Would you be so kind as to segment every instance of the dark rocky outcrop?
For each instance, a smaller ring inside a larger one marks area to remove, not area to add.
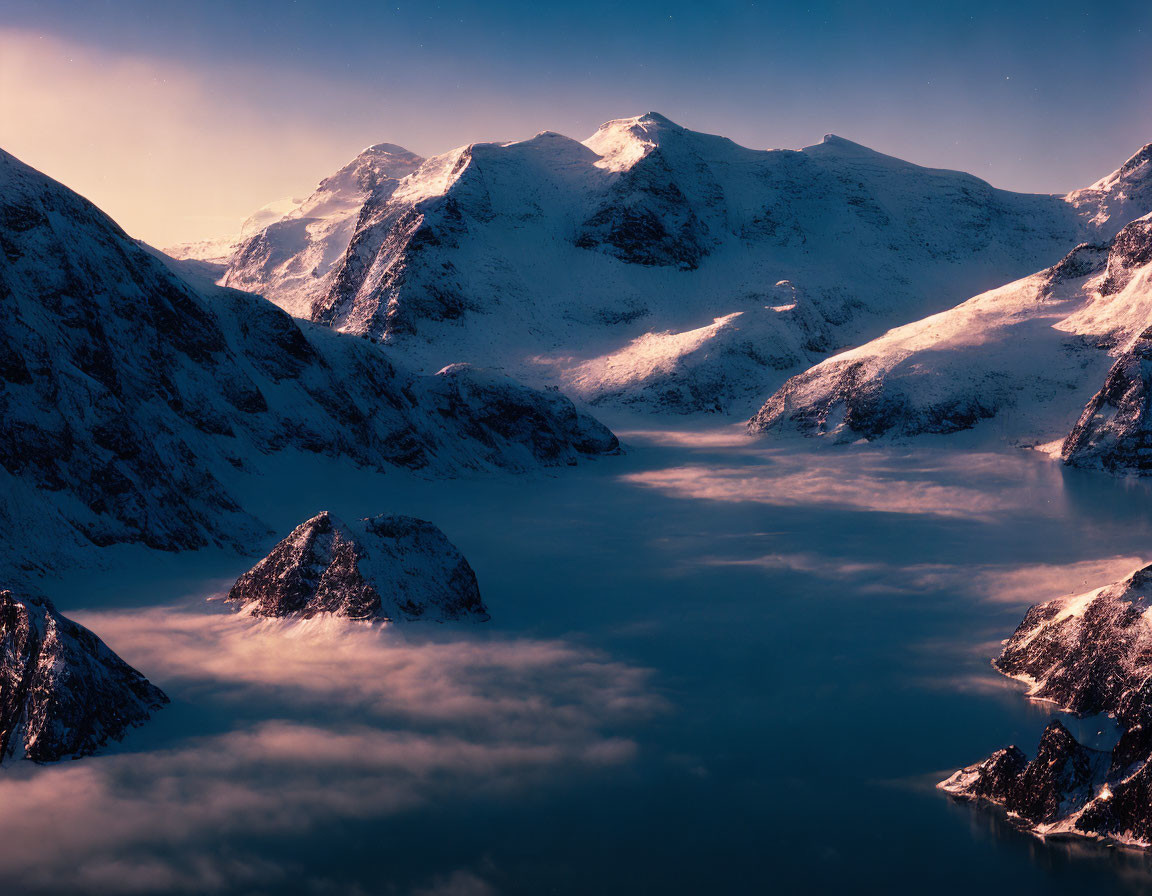
[[[1010,813],[1033,825],[1054,824],[1083,807],[1092,797],[1096,787],[1102,784],[1108,765],[1108,754],[1082,747],[1062,723],[1054,719],[1044,731],[1034,759],[1030,762],[1016,745],[998,751],[983,762],[957,772],[940,785],[943,790],[961,799],[983,799],[1000,805]]]
[[[458,550],[434,524],[410,517],[381,515],[346,525],[325,511],[298,526],[252,569],[239,578],[226,598],[257,616],[308,618],[324,613],[364,620],[411,621],[482,621],[488,618],[472,568]]]
[[[166,696],[108,648],[94,633],[59,614],[46,598],[13,595],[11,591],[0,591],[0,760],[25,758],[42,763],[92,754],[111,741],[120,740],[130,728],[148,720],[151,713],[169,702]]]
[[[1152,328],[1139,335],[1128,350],[1123,353],[1110,370],[1101,388],[1089,401],[1079,419],[1062,444],[1061,458],[1066,465],[1117,473],[1132,472],[1143,474],[1152,471],[1152,417],[1149,413],[1152,392]]]
[[[1016,746],[999,751],[985,761],[958,771],[939,786],[959,799],[987,801],[1000,806],[1026,828],[1045,837],[1056,834],[1100,838],[1138,846],[1152,846],[1152,625],[1146,615],[1152,607],[1152,567],[1143,568],[1117,583],[1083,595],[1056,600],[1032,607],[994,664],[1001,672],[1028,683],[1028,695],[1079,715],[1107,714],[1114,717],[1123,734],[1110,753],[1084,748],[1059,721],[1053,721],[1043,735],[1035,758],[1029,764]]]

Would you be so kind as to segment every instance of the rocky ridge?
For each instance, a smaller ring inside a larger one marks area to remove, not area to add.
[[[1152,627],[1152,567],[1144,567],[1120,582],[1077,596],[1057,599],[1031,608],[994,664],[1002,673],[1026,683],[1028,697],[1055,704],[1063,710],[1080,715],[1107,714],[1114,717],[1122,733],[1111,752],[1094,751],[1079,744],[1063,725],[1055,720],[1044,733],[1035,758],[1030,763],[1016,746],[999,751],[986,760],[957,772],[938,786],[958,799],[986,801],[1004,808],[1019,825],[1040,836],[1079,836],[1143,847],[1152,846]]]
[[[8,590],[0,591],[0,761],[13,758],[47,762],[90,755],[111,742],[121,740],[131,728],[141,724],[169,701],[165,694],[122,660],[90,631],[61,615],[47,598],[17,595]]]
[[[261,561],[237,580],[226,599],[255,616],[309,618],[324,613],[360,620],[389,621],[483,621],[488,618],[473,570],[457,548],[431,523],[410,517],[381,515],[344,524],[328,512],[322,512],[298,526]]]

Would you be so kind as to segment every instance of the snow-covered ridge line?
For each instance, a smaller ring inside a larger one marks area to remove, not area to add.
[[[1083,418],[1065,449],[1065,458],[1080,465],[1136,468],[1146,417],[1140,394],[1139,338],[1152,323],[1152,214],[1145,213],[1104,243],[1084,243],[1051,268],[973,298],[949,310],[894,329],[868,343],[832,357],[789,380],[771,396],[749,424],[754,432],[793,431],[837,440],[953,433],[995,417],[997,438],[1034,443],[1063,438]],[[1110,384],[1088,410],[1083,410],[1118,357]]]
[[[367,148],[337,172],[323,180],[312,194],[273,218],[250,218],[245,224],[231,254],[221,281],[224,286],[264,293],[264,284],[274,280],[277,284],[278,305],[297,316],[308,317],[312,285],[326,278],[347,247],[365,201],[375,193],[393,191],[405,178],[425,162],[423,158],[393,144],[382,143]]]
[[[1118,169],[1090,186],[1068,194],[1067,201],[1082,213],[1088,215],[1092,223],[1101,229],[1101,236],[1110,236],[1116,233],[1128,222],[1147,214],[1152,208],[1152,142],[1140,149]]]
[[[521,141],[471,144],[438,156],[365,194],[348,194],[359,210],[318,240],[292,216],[257,235],[233,259],[225,282],[262,293],[290,311],[333,328],[378,338],[392,354],[428,371],[459,360],[502,368],[537,382],[577,387],[591,403],[634,404],[658,411],[748,413],[788,377],[815,364],[838,346],[858,344],[890,328],[1052,264],[1079,243],[1105,241],[1137,213],[1152,211],[1144,191],[1146,171],[1130,162],[1114,176],[1068,197],[1003,192],[966,173],[915,166],[833,135],[803,150],[752,150],[720,136],[692,132],[656,113],[609,121],[583,143],[548,131]],[[802,301],[803,314],[783,314],[772,285],[785,281]],[[650,362],[635,364],[639,345]]]

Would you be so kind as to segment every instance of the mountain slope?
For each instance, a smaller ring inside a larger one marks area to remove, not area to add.
[[[1069,465],[1118,471],[1152,472],[1152,330],[1151,326],[1132,339],[1108,374],[1100,391],[1090,400],[1062,446],[1061,457]],[[1124,297],[1152,318],[1152,215],[1124,229],[1114,243],[1102,291]]]
[[[767,400],[750,425],[754,432],[789,430],[841,439],[945,433],[971,428],[980,421],[997,416],[1000,436],[1041,442],[1066,435],[1113,362],[1152,321],[1152,216],[1144,206],[1145,217],[1124,224],[1109,242],[1083,244],[1053,267],[971,299],[947,311],[901,326],[866,344],[834,356],[791,379]],[[1135,208],[1136,184],[1115,175],[1104,182],[1124,184],[1123,218]],[[1140,174],[1152,205],[1152,166],[1130,162],[1120,170]],[[1106,219],[1106,231],[1119,223],[1114,217]],[[1117,203],[1100,202],[1096,207],[1110,209]],[[1133,160],[1152,155],[1146,147]]]
[[[0,762],[13,757],[45,762],[91,754],[111,740],[120,740],[129,729],[146,721],[151,713],[169,702],[164,694],[124,662],[91,632],[59,614],[46,598],[18,597],[6,590],[0,592]]]
[[[1089,187],[1072,192],[1066,197],[1068,202],[1082,214],[1088,215],[1091,222],[1100,229],[1100,236],[1110,238],[1129,222],[1143,216],[1152,210],[1152,142],[1137,152],[1117,170]]]
[[[199,292],[133,241],[92,204],[11,157],[0,152],[0,386],[0,518],[9,534],[3,549],[13,564],[43,566],[73,546],[139,541],[153,548],[176,549],[213,543],[244,546],[261,528],[245,515],[222,483],[238,471],[258,472],[262,455],[286,448],[344,457],[369,466],[399,465],[445,476],[476,469],[525,469],[574,463],[581,456],[615,450],[615,437],[557,393],[536,393],[504,378],[460,367],[438,376],[415,377],[396,368],[369,342],[298,322],[260,297],[224,288]]]
[[[1054,262],[1080,241],[1096,237],[1117,214],[1101,200],[1109,186],[1079,200],[1003,192],[968,174],[917,167],[834,136],[801,151],[747,149],[721,137],[697,133],[652,114],[609,122],[583,144],[550,132],[512,144],[473,144],[429,160],[396,185],[367,196],[345,252],[326,277],[292,289],[238,257],[228,275],[281,304],[335,329],[382,339],[395,354],[431,371],[459,359],[574,387],[590,402],[611,401],[677,411],[738,408],[782,382],[786,371],[802,369],[834,349]],[[785,280],[805,300],[805,315],[789,314],[773,286]],[[639,344],[653,363],[632,365]],[[708,331],[722,317],[734,323]]]

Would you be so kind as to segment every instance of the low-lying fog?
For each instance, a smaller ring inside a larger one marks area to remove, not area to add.
[[[1025,451],[963,452],[929,441],[916,448],[754,444],[732,428],[694,432],[626,431],[629,453],[554,476],[435,482],[282,458],[282,480],[248,496],[249,507],[276,529],[250,558],[115,551],[107,570],[72,572],[44,586],[62,611],[88,626],[172,697],[172,704],[106,755],[52,766],[10,763],[0,772],[0,886],[5,892],[415,894],[810,892],[891,892],[914,874],[924,892],[959,893],[990,885],[1011,893],[1136,892],[1152,880],[1140,855],[1032,841],[989,813],[951,804],[933,785],[949,772],[1011,742],[1032,748],[1051,713],[1028,702],[988,664],[1030,603],[1110,582],[1152,556],[1150,485],[1064,470],[1044,455]],[[467,626],[403,625],[382,629],[330,619],[291,624],[239,616],[212,600],[293,526],[323,508],[350,518],[392,511],[433,520],[475,567],[492,622]],[[1109,737],[1099,719],[1068,722],[1082,741]]]

